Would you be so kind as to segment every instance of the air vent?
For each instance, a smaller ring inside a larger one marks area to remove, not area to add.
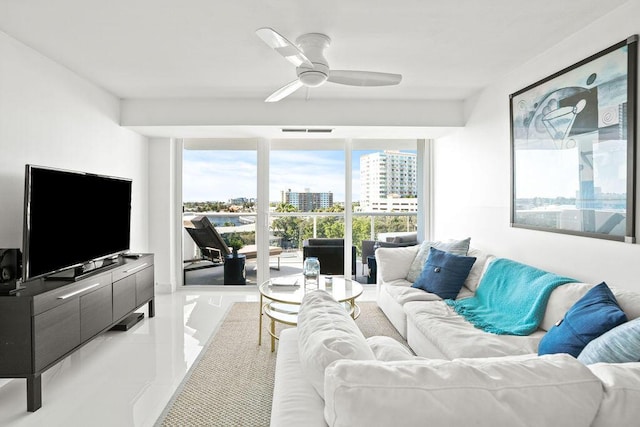
[[[280,130],[284,133],[330,133],[334,130],[330,128],[283,128]]]

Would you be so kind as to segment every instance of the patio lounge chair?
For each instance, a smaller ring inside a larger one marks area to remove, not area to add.
[[[232,250],[229,248],[224,240],[206,216],[197,216],[184,223],[185,228],[202,253],[203,258],[214,263],[224,263],[225,256],[232,254]],[[238,249],[238,254],[242,254],[248,259],[257,258],[257,249],[256,245],[248,245]],[[282,248],[273,246],[269,246],[269,256],[276,256],[281,254]]]

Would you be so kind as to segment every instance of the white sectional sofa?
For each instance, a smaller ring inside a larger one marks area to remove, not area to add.
[[[640,363],[600,363],[588,365],[567,354],[537,355],[538,344],[545,334],[593,285],[581,283],[567,283],[556,288],[551,294],[538,330],[527,336],[499,335],[485,332],[474,327],[437,296],[412,287],[405,277],[419,247],[381,248],[376,251],[378,267],[378,304],[400,333],[407,339],[410,349],[387,337],[364,338],[355,323],[329,295],[321,291],[309,293],[301,306],[298,327],[282,331],[278,351],[271,422],[271,426],[376,426],[380,425],[479,426],[590,426],[637,425],[640,413]],[[471,248],[468,255],[477,259],[457,299],[474,295],[483,275],[495,257]],[[627,291],[615,291],[616,298],[629,319],[640,317],[640,294]]]
[[[536,353],[540,341],[546,332],[594,285],[583,283],[568,283],[557,288],[551,293],[540,328],[530,335],[524,336],[490,334],[476,328],[459,315],[436,295],[411,287],[412,283],[406,280],[409,267],[419,247],[406,248],[379,248],[376,252],[378,268],[377,299],[378,305],[417,355],[430,358],[453,359],[463,357],[492,357]],[[487,267],[496,257],[476,249],[471,248],[467,254],[477,258],[457,298],[465,298],[473,295],[477,288]],[[640,317],[640,294],[634,292],[612,289],[618,302],[630,320]]]

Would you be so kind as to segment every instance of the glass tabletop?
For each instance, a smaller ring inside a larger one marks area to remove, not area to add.
[[[271,300],[291,304],[300,304],[306,293],[318,289],[325,290],[331,294],[338,302],[342,302],[352,300],[361,295],[363,291],[362,285],[356,281],[339,277],[333,277],[331,285],[326,284],[326,277],[321,275],[317,286],[309,286],[305,287],[303,277],[299,275],[297,276],[287,276],[286,278],[275,278],[265,282],[259,286],[259,290],[262,295]],[[294,277],[298,279],[296,285],[285,284],[279,285],[276,283],[292,283]]]

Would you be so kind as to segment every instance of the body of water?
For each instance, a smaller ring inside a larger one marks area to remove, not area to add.
[[[236,216],[220,215],[204,214],[214,226],[218,227],[227,226],[240,226],[255,223],[255,216]],[[193,213],[185,213],[183,217],[190,217],[199,215],[203,215],[199,213]]]

